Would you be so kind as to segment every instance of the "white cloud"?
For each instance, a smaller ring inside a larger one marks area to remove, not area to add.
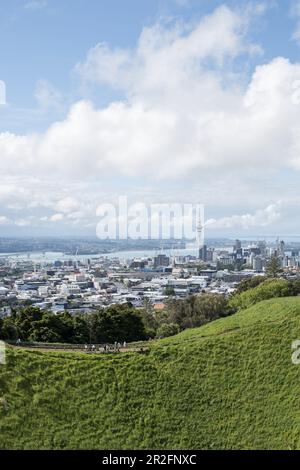
[[[28,218],[21,218],[23,219],[18,219],[14,222],[16,226],[21,227],[26,227],[30,225],[31,224],[31,220]]]
[[[264,209],[256,211],[254,214],[250,214],[234,215],[229,217],[225,217],[218,219],[211,219],[207,220],[205,224],[206,228],[221,229],[227,229],[231,228],[240,229],[247,229],[255,227],[266,227],[280,220],[281,216],[280,207],[281,209],[281,202],[270,205]]]
[[[79,202],[73,197],[69,196],[66,197],[58,201],[55,206],[55,210],[56,210],[65,214],[76,211],[80,206]]]
[[[226,60],[235,58],[242,53],[260,52],[260,47],[247,41],[246,36],[250,19],[248,15],[242,16],[225,6],[216,9],[212,14],[205,17],[191,29],[188,25],[176,24],[172,27],[158,23],[151,27],[146,28],[142,31],[136,50],[120,49],[110,49],[106,44],[100,43],[89,51],[85,63],[77,65],[76,70],[84,80],[103,82],[124,90],[131,96],[144,95],[145,93],[159,95],[163,92],[167,92],[171,85],[171,93],[174,86],[184,85],[189,80],[195,85],[198,81],[204,60],[212,60],[214,65],[223,65]],[[252,15],[258,12],[251,10]]]
[[[10,223],[9,219],[5,216],[0,216],[0,225],[6,225]]]
[[[214,74],[202,74],[197,83],[187,82],[185,86],[176,88],[172,96],[167,97],[168,89],[160,103],[150,104],[150,97],[143,100],[142,95],[130,102],[113,103],[104,109],[96,110],[90,102],[82,101],[72,107],[66,120],[52,125],[44,135],[19,136],[7,133],[0,135],[1,168],[3,173],[14,174],[22,171],[37,174],[58,171],[68,177],[80,176],[85,177],[122,174],[131,176],[146,175],[156,178],[182,177],[200,175],[205,170],[229,169],[238,167],[267,169],[271,164],[273,169],[287,167],[299,168],[300,124],[299,105],[292,99],[296,92],[294,86],[300,79],[300,65],[291,63],[286,59],[280,58],[257,68],[246,91],[237,90],[236,87],[223,89]]]
[[[64,218],[63,214],[60,213],[56,213],[58,214],[55,214],[50,217],[50,221],[53,222],[58,222],[63,220]]]
[[[23,171],[38,174],[59,172],[67,177],[81,176],[85,177],[111,175],[144,176],[159,178],[180,178],[198,175],[202,172],[244,165],[245,169],[257,165],[266,169],[272,161],[273,167],[292,166],[297,167],[299,138],[297,130],[300,123],[299,108],[291,102],[292,84],[300,77],[300,66],[281,57],[257,69],[246,89],[241,86],[238,75],[232,73],[231,62],[242,54],[251,54],[257,47],[246,40],[250,20],[225,7],[220,7],[211,15],[204,18],[191,30],[181,26],[170,27],[159,25],[143,30],[136,50],[111,50],[106,46],[100,45],[90,51],[85,63],[77,66],[77,70],[87,79],[107,84],[124,90],[127,98],[101,109],[96,109],[90,102],[81,101],[73,105],[66,119],[51,126],[44,134],[20,136],[7,133],[0,135],[0,150],[2,157],[2,171],[11,174]]]

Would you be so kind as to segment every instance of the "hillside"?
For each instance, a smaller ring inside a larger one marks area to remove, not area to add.
[[[219,320],[198,329],[188,330],[174,337],[152,343],[149,355],[133,353],[111,356],[87,356],[81,353],[57,353],[7,349],[7,366],[0,366],[0,449],[244,449],[300,449],[300,367],[291,363],[291,342],[300,337],[300,298],[282,298],[262,302],[231,317]]]

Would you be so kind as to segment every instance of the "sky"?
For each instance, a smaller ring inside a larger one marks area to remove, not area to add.
[[[23,235],[95,235],[101,204],[116,203],[119,196],[128,196],[129,204],[196,203],[205,205],[207,236],[281,236],[300,237],[300,186],[300,1],[292,0],[245,1],[185,0],[0,0],[0,79],[6,86],[6,101],[0,107],[0,236]]]

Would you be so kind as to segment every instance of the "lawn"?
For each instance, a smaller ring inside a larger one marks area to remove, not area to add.
[[[198,329],[188,330],[174,337],[152,343],[149,355],[134,353],[106,356],[92,356],[81,353],[45,352],[7,348],[7,364],[0,366],[0,449],[226,449],[300,449],[300,366],[293,365],[291,359],[291,343],[300,337],[300,298],[282,298],[262,302],[233,316],[216,321]]]

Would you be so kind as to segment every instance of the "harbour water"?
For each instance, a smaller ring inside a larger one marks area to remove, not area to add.
[[[155,256],[160,253],[164,253],[168,256],[185,256],[189,255],[193,256],[197,256],[198,250],[194,248],[185,248],[187,249],[165,250],[162,251],[158,250],[145,250],[137,251],[133,250],[127,251],[122,251],[100,254],[72,255],[61,252],[39,252],[17,253],[1,253],[0,258],[8,258],[21,261],[27,261],[51,263],[57,260],[61,261],[74,260],[79,260],[107,258],[117,258],[121,260],[125,260],[135,258],[146,258]]]

